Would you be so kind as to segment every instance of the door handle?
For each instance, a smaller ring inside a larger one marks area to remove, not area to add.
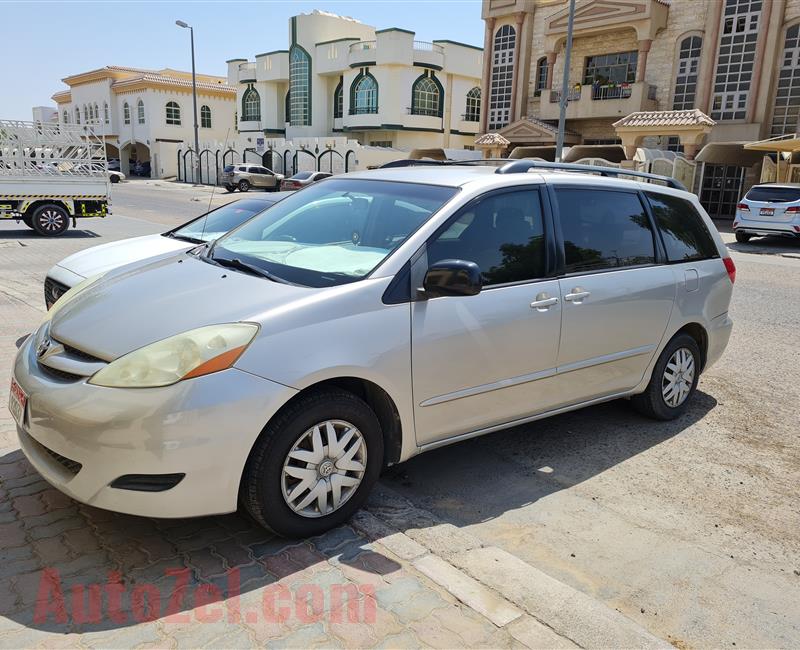
[[[572,302],[579,304],[586,298],[590,296],[590,292],[582,289],[581,287],[576,287],[569,293],[564,296],[564,300]]]
[[[547,311],[549,307],[558,303],[559,301],[558,297],[550,297],[545,291],[536,296],[536,300],[530,303],[530,307],[541,312]]]

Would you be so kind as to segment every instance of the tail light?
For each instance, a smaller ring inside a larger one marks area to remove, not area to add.
[[[731,282],[733,284],[735,283],[736,275],[736,269],[735,265],[733,261],[730,257],[725,257],[727,258],[723,258],[723,262]]]
[[[786,208],[785,213],[788,214],[800,214],[800,206],[793,206]]]
[[[750,211],[750,209],[748,205],[744,203],[740,203],[736,205],[737,210],[748,212]]]

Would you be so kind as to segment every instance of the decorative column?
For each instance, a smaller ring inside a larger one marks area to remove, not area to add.
[[[484,46],[483,70],[481,84],[481,99],[480,132],[485,134],[487,130],[490,101],[491,76],[493,53],[493,41],[495,18],[490,17],[485,20],[486,24]]]
[[[554,69],[556,58],[556,52],[546,52],[547,70],[547,76],[545,86],[545,90],[552,90],[552,86],[554,73]]]
[[[724,2],[712,2],[709,6],[705,24],[705,34],[703,38],[703,43],[697,81],[697,92],[694,106],[705,113],[711,113],[711,92],[713,85],[714,72],[719,44],[719,32],[722,13],[724,6]]]
[[[643,39],[638,41],[638,55],[637,59],[636,82],[644,82],[645,80],[646,69],[648,54],[652,44],[652,39]]]
[[[520,82],[519,75],[520,67],[520,52],[522,37],[522,27],[525,16],[525,12],[518,12],[515,17],[515,37],[513,55],[512,84],[511,105],[511,110],[509,118],[509,123],[513,123],[517,118],[517,111],[516,102],[518,93],[517,89]]]

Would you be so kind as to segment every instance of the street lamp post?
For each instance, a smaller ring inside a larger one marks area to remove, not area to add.
[[[560,103],[557,143],[555,155],[556,162],[561,162],[564,142],[566,112],[569,99],[569,85],[570,63],[572,47],[573,33],[573,27],[575,11],[575,0],[570,0],[566,41],[564,65]]]
[[[190,31],[192,70],[193,117],[195,154],[194,163],[194,181],[196,185],[199,181],[200,175],[199,142],[198,126],[197,105],[197,91],[196,82],[195,59],[193,28],[185,22],[180,20],[176,20],[175,24],[182,28],[188,28]]]

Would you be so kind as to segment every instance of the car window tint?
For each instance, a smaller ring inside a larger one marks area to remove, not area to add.
[[[666,195],[646,192],[657,226],[661,233],[666,250],[668,260],[672,262],[705,259],[718,256],[717,248],[701,217],[690,202],[682,198]]]
[[[305,172],[299,172],[295,174],[290,179],[301,180],[307,179],[312,176],[313,172],[307,171],[303,171]]]
[[[214,239],[238,226],[257,213],[271,206],[275,201],[263,200],[238,200],[214,210],[174,231],[175,236],[192,238],[207,241]]]
[[[653,233],[647,216],[637,195],[632,193],[589,189],[556,188],[556,192],[565,253],[565,271],[569,273],[584,272],[654,263],[655,257]]]
[[[522,190],[492,195],[477,202],[464,211],[428,244],[428,263],[432,264],[445,259],[461,259],[475,262],[480,268],[485,285],[524,281],[542,277],[545,271],[543,218],[540,198],[538,190]]]
[[[764,186],[755,186],[748,191],[745,197],[748,200],[759,202],[794,202],[800,200],[800,188],[777,187],[766,185]]]

